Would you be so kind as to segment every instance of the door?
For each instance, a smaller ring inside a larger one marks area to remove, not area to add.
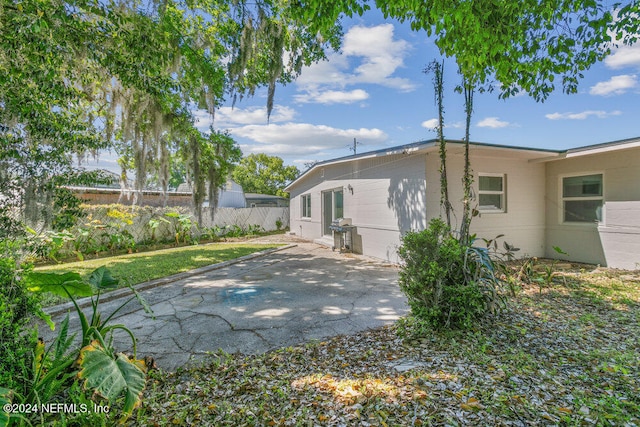
[[[343,204],[343,189],[338,189],[322,192],[322,208],[323,230],[323,235],[328,236],[332,236],[332,232],[330,228],[332,221],[338,218],[343,218],[344,213]]]

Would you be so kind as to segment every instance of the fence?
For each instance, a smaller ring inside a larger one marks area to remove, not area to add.
[[[223,236],[234,237],[261,231],[271,231],[288,228],[289,224],[289,207],[218,208],[212,222],[209,208],[203,209],[203,224],[197,226],[193,213],[189,208],[177,207],[126,206],[114,204],[112,205],[83,205],[84,215],[77,219],[76,225],[64,231],[42,230],[35,238],[35,244],[29,252],[39,258],[55,259],[76,255],[80,260],[87,254],[126,249],[131,251],[141,244],[152,244],[160,242],[173,242],[186,243]]]
[[[289,224],[289,207],[225,208],[217,208],[212,222],[210,208],[203,208],[201,227],[197,226],[195,216],[191,209],[183,207],[126,206],[114,204],[115,205],[84,205],[87,218],[81,218],[78,222],[78,227],[91,230],[92,234],[103,234],[105,227],[111,232],[123,232],[132,236],[132,240],[138,243],[153,240],[170,240],[174,238],[176,233],[199,235],[210,229],[217,229],[217,234],[224,234],[226,230],[232,229],[240,231],[245,231],[249,229],[269,231],[288,228]]]
[[[218,208],[215,213],[213,222],[211,221],[210,208],[203,208],[203,227],[211,227],[215,226],[222,227],[226,225],[236,225],[244,229],[250,226],[258,225],[266,231],[272,231],[279,228],[281,229],[289,227],[289,207],[254,207],[250,208]],[[276,226],[279,220],[280,227]]]

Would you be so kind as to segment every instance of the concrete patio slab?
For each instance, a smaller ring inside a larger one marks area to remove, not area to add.
[[[232,353],[256,354],[277,348],[342,334],[348,334],[391,323],[407,312],[406,299],[397,286],[398,268],[394,266],[356,255],[338,253],[316,244],[297,242],[295,246],[213,270],[206,271],[142,291],[142,295],[154,311],[155,320],[135,301],[130,302],[112,321],[123,324],[132,330],[138,340],[138,356],[152,356],[161,369],[172,371],[187,364],[207,359],[207,355],[220,349]],[[115,343],[119,351],[131,351],[130,341],[126,334],[115,334]],[[105,303],[100,307],[105,316],[125,301],[120,298]],[[79,330],[79,320],[71,313],[71,328]],[[55,335],[42,326],[41,333],[47,332],[45,338],[50,342]],[[64,313],[58,312],[53,319],[57,322],[62,320]]]

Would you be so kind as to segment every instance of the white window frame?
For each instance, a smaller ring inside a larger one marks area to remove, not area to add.
[[[303,194],[305,195],[301,195],[301,209],[300,214],[301,218],[306,219],[310,219],[312,214],[311,209],[311,194]],[[306,205],[306,200],[308,200],[308,212],[304,212],[307,211],[306,206]],[[309,215],[305,215],[305,213],[307,214]]]
[[[491,209],[482,209],[479,204],[478,205],[478,209],[481,213],[485,214],[489,214],[493,213],[498,214],[507,212],[506,188],[507,184],[506,174],[502,173],[478,173],[478,203],[480,199],[480,195],[484,194],[491,195],[501,195],[501,206],[499,210]],[[502,178],[502,190],[500,191],[480,190],[480,177],[498,177]]]
[[[604,171],[588,171],[576,173],[564,174],[559,176],[558,190],[559,192],[559,223],[564,225],[579,226],[586,226],[591,227],[597,225],[598,221],[591,222],[581,221],[565,221],[565,201],[601,200],[601,206],[604,206],[605,196],[605,176]],[[602,179],[601,184],[602,194],[599,196],[571,197],[564,197],[563,191],[564,189],[564,179],[574,177],[590,176],[591,175],[601,175]]]

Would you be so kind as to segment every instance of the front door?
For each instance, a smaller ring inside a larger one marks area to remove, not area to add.
[[[332,236],[332,232],[330,228],[332,221],[338,218],[343,218],[344,213],[343,208],[343,189],[336,189],[333,190],[322,192],[322,208],[323,230],[323,234],[326,236]]]

